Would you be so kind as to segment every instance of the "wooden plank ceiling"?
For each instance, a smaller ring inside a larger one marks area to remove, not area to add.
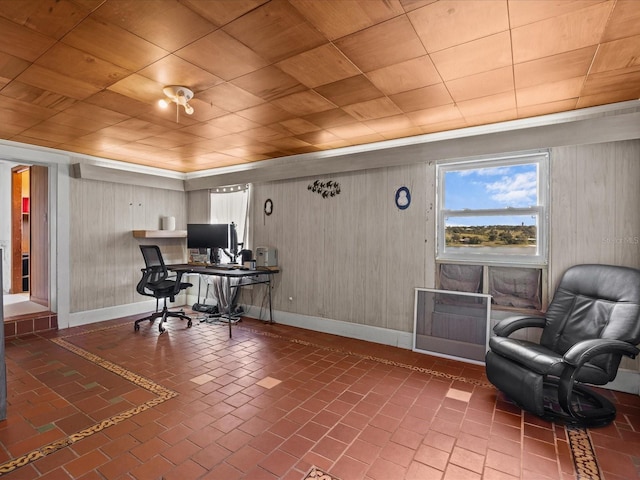
[[[182,172],[187,172],[559,112],[640,98],[640,0],[1,0],[0,9],[0,138]],[[183,85],[195,91],[192,116],[174,107],[163,111],[157,105],[165,85]]]

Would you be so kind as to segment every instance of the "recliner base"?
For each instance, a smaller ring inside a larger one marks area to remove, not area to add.
[[[544,382],[545,403],[542,418],[549,421],[588,428],[595,428],[605,426],[614,421],[616,416],[616,409],[613,403],[606,398],[585,385],[574,383],[571,391],[570,400],[571,413],[561,407],[558,397],[558,390],[561,379],[548,377]]]
[[[569,386],[570,393],[567,403],[571,411],[565,410],[561,405],[558,393],[561,381],[558,377],[547,377],[527,369],[512,361],[489,351],[486,357],[486,371],[488,380],[522,409],[548,421],[586,427],[599,427],[607,425],[616,418],[616,409],[612,402],[583,384],[575,383]]]

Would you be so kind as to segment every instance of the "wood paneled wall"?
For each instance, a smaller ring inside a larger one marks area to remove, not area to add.
[[[640,205],[640,140],[567,147],[553,149],[551,164],[551,197],[550,228],[551,234],[550,257],[550,287],[553,292],[562,274],[569,266],[581,263],[599,263],[621,265],[640,268],[640,216],[638,212]]]
[[[261,245],[277,247],[281,274],[277,276],[273,299],[273,309],[403,331],[411,331],[413,318],[413,287],[433,284],[434,258],[425,254],[433,247],[434,218],[432,202],[435,192],[435,167],[425,164],[388,168],[315,178],[308,178],[257,185],[253,187],[252,250]],[[338,182],[341,194],[324,198],[307,187],[316,180]],[[407,186],[411,190],[412,204],[407,210],[399,210],[395,205],[395,191],[402,186]],[[263,214],[262,206],[268,197],[273,201],[273,213],[269,217]],[[260,305],[263,298],[253,298],[255,304]]]
[[[550,290],[554,290],[562,274],[569,266],[582,263],[612,264],[640,268],[640,216],[638,212],[640,205],[640,140],[558,148],[552,150],[551,173],[551,198],[550,227],[551,237],[549,270]],[[640,358],[633,361],[625,357],[620,365],[624,368],[640,371]]]
[[[160,230],[162,216],[175,216],[177,229],[186,229],[186,194],[182,192],[80,179],[71,179],[70,184],[70,249],[71,313],[127,304],[147,300],[136,292],[135,287],[140,278],[144,264],[139,248],[140,243],[159,244],[166,262],[182,262],[186,260],[185,239],[135,239],[131,230]]]
[[[316,177],[255,185],[253,189],[252,248],[263,245],[276,247],[282,272],[278,277],[273,299],[274,309],[289,312],[411,332],[413,327],[413,287],[434,287],[435,269],[435,163],[426,163],[402,167],[392,167],[317,178],[322,181],[332,180],[340,183],[341,193],[336,197],[324,199],[306,188]],[[549,288],[552,293],[560,276],[568,266],[580,263],[609,263],[640,267],[640,216],[637,212],[640,201],[640,140],[593,145],[556,148],[551,153],[550,198],[550,251]],[[395,190],[404,184],[411,189],[412,203],[407,210],[399,211],[394,204]],[[274,202],[273,214],[265,217],[261,208],[268,197]],[[254,304],[261,305],[262,298],[251,298]]]

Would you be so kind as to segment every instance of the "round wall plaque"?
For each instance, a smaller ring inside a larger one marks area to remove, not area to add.
[[[411,202],[411,196],[410,192],[408,188],[403,186],[396,191],[395,196],[395,203],[398,209],[403,210],[407,209]]]
[[[268,216],[272,214],[273,210],[273,203],[271,199],[267,199],[264,204],[264,214]]]

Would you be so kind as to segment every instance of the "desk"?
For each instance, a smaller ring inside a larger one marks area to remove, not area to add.
[[[272,275],[279,272],[279,270],[258,269],[254,270],[235,268],[231,269],[208,266],[185,264],[166,265],[169,270],[182,273],[191,273],[203,275],[209,275],[229,278],[227,285],[228,309],[229,337],[232,338],[232,325],[231,316],[232,312],[231,289],[251,285],[267,284],[269,307],[269,322],[273,323],[271,292],[271,279]],[[235,285],[231,285],[231,278],[239,279],[239,283]],[[264,275],[266,279],[257,279]]]

